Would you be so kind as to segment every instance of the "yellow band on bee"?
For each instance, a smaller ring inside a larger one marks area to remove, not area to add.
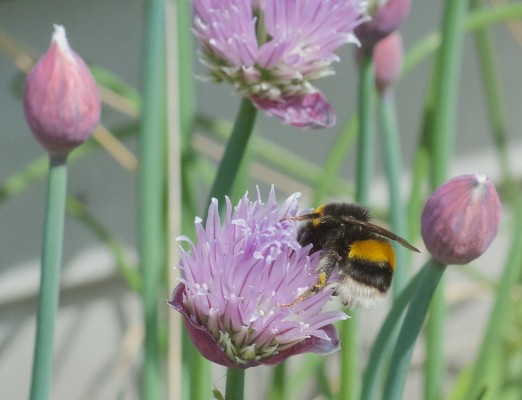
[[[393,248],[388,241],[372,239],[367,240],[356,241],[351,244],[350,251],[348,255],[349,258],[353,258],[370,261],[371,262],[387,262],[393,270],[395,267],[395,253]]]

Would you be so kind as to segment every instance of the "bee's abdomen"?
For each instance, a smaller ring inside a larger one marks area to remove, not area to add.
[[[386,293],[390,288],[393,276],[393,270],[387,262],[383,261],[371,261],[359,259],[351,259],[339,267],[340,273],[342,275],[351,277],[353,280],[365,285],[373,287],[383,293]]]

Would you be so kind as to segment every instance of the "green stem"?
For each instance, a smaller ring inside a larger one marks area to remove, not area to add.
[[[400,184],[402,165],[401,144],[398,130],[393,92],[388,90],[382,95],[379,109],[380,129],[383,143],[382,146],[384,154],[385,168],[387,176],[390,208],[390,224],[393,232],[402,237],[407,237],[408,232],[406,211],[403,203],[401,199],[401,188]],[[394,243],[397,269],[394,271],[393,284],[393,294],[394,298],[400,293],[406,282],[408,273],[406,253],[403,247]]]
[[[368,204],[372,172],[374,133],[373,125],[374,111],[374,78],[373,49],[367,49],[361,53],[358,98],[358,108],[359,124],[356,179],[356,201],[363,204]],[[359,396],[360,380],[359,350],[358,316],[356,312],[352,311],[350,320],[341,326],[340,338],[343,345],[341,352],[341,375],[339,399],[354,399]]]
[[[179,119],[181,155],[181,201],[182,205],[181,218],[181,231],[190,237],[194,229],[194,217],[198,212],[198,198],[199,194],[196,189],[200,183],[200,177],[197,173],[197,165],[198,157],[192,146],[192,139],[194,132],[194,126],[196,122],[196,110],[193,60],[192,59],[193,45],[192,22],[192,3],[187,1],[175,1],[177,10],[177,32],[178,62],[179,108]]]
[[[177,154],[171,154],[169,173],[169,205],[171,216],[169,241],[171,254],[169,258],[171,264],[178,263],[176,237],[181,232],[190,237],[194,235],[194,216],[197,215],[198,195],[196,188],[200,185],[201,175],[198,170],[198,159],[191,144],[196,116],[192,58],[193,45],[192,24],[192,3],[187,1],[175,1],[175,19],[167,20],[167,40],[176,40],[172,45],[175,49],[170,56],[174,59],[167,75],[172,92],[169,106],[171,125],[178,128],[171,131],[169,135],[169,147]],[[188,334],[181,321],[182,315],[170,315],[169,372],[169,397],[196,400],[208,400],[211,387],[210,362],[203,357],[192,343]],[[174,284],[174,275],[170,276],[169,283]],[[179,365],[181,352],[181,368]]]
[[[411,171],[412,175],[412,179],[409,203],[408,204],[407,218],[408,224],[408,234],[410,238],[416,238],[420,237],[420,225],[419,223],[422,211],[424,199],[423,192],[423,185],[428,174],[429,166],[429,152],[426,146],[421,143],[417,149],[417,150]]]
[[[394,334],[402,318],[403,312],[417,289],[420,280],[427,270],[426,268],[422,268],[411,280],[401,292],[397,296],[394,301],[391,309],[382,325],[373,345],[369,359],[367,368],[364,375],[361,400],[372,400],[378,398],[378,391],[385,365],[384,363],[388,356],[391,350],[391,346],[394,342],[395,335]]]
[[[213,197],[219,199],[219,208],[222,209],[225,203],[223,197],[230,194],[239,171],[254,125],[256,114],[256,109],[248,99],[243,99],[240,108],[235,124],[224,154],[219,166],[213,185],[211,189],[209,198],[208,205]],[[243,399],[244,377],[244,370],[229,368],[227,374],[226,399]],[[198,362],[199,366],[204,368],[203,361]],[[198,372],[196,378],[202,376]],[[205,388],[199,388],[198,390],[205,390]]]
[[[165,58],[164,17],[165,5],[163,0],[151,0],[146,3],[146,18],[143,60],[143,97],[142,122],[140,135],[139,164],[139,197],[138,202],[139,248],[143,285],[143,304],[145,333],[142,390],[142,399],[153,400],[163,398],[163,388],[160,349],[158,308],[160,297],[165,298],[166,294],[160,292],[160,278],[165,261],[163,201],[165,177],[165,133],[166,127]]]
[[[458,100],[459,74],[462,56],[463,39],[464,35],[463,26],[463,21],[466,15],[468,0],[447,0],[446,3],[442,29],[443,33],[441,45],[437,59],[438,84],[435,93],[435,110],[433,116],[433,129],[431,133],[432,167],[431,186],[435,188],[442,184],[447,179],[449,163],[452,157],[456,115]]]
[[[199,400],[208,399],[211,388],[211,363],[202,356],[192,342],[190,338],[186,333],[186,330],[183,330],[182,342],[185,354],[183,354],[183,370],[185,374],[190,376],[190,388],[187,388],[190,393],[190,400]]]
[[[442,278],[440,283],[434,294],[430,311],[427,321],[426,350],[428,355],[425,366],[424,400],[436,400],[441,398],[441,388],[444,378],[445,363],[443,353],[439,355],[439,352],[444,352],[444,324],[446,312],[446,307],[444,299],[444,281]]]
[[[409,226],[408,230],[410,237],[415,238],[420,237],[420,225],[419,223],[425,198],[423,194],[423,186],[429,171],[431,153],[430,155],[429,142],[433,125],[434,113],[435,93],[438,83],[438,74],[435,66],[429,81],[427,93],[424,100],[423,112],[419,140],[415,157],[414,165],[412,169],[412,180],[409,204],[408,205],[408,214]]]
[[[353,137],[347,138],[344,136],[347,134],[352,136],[356,134],[357,119],[353,118],[342,135],[344,139],[340,139],[334,155],[332,150],[325,165],[322,169],[309,160],[274,143],[261,137],[252,137],[250,149],[255,159],[291,177],[299,180],[308,185],[313,186],[323,182],[320,177],[326,176],[326,169],[329,169],[332,163],[330,157],[337,157],[337,150],[340,148],[347,152]],[[207,117],[199,117],[197,123],[211,135],[221,141],[228,141],[230,134],[230,125],[227,121],[213,120]],[[353,192],[353,187],[347,181],[336,176],[334,169],[334,172],[327,179],[328,183],[332,179],[329,186],[330,192],[344,197]],[[344,159],[346,152],[342,152],[340,162]],[[339,168],[337,164],[332,168]]]
[[[431,258],[424,267],[426,269],[409,304],[390,363],[391,367],[389,370],[385,385],[383,398],[387,400],[398,400],[402,399],[406,379],[414,347],[415,342],[421,329],[428,310],[429,305],[440,280],[445,270],[445,266],[438,263]]]
[[[361,53],[360,66],[360,73],[358,93],[358,97],[359,101],[358,105],[359,127],[357,154],[356,181],[357,181],[356,196],[356,201],[363,204],[369,203],[369,198],[371,179],[373,172],[374,137],[375,135],[373,122],[375,117],[375,98],[374,100],[375,84],[374,65],[373,60],[372,49],[366,49]]]
[[[248,99],[242,99],[240,109],[235,122],[234,127],[218,169],[210,194],[207,204],[210,204],[212,198],[218,198],[220,210],[224,205],[224,196],[229,195],[231,191],[238,172],[238,170],[244,155],[254,126],[256,114],[256,109]]]
[[[341,352],[341,376],[339,394],[338,399],[348,399],[357,398],[359,393],[360,379],[360,371],[359,367],[360,353],[358,347],[360,343],[358,328],[359,326],[359,316],[357,312],[352,310],[350,313],[350,319],[340,326],[340,342],[342,343]]]
[[[393,94],[392,90],[388,90],[382,94],[379,110],[379,114],[384,154],[389,190],[391,222],[392,230],[400,236],[406,236],[407,230],[405,208],[401,202],[400,195],[401,158],[400,143],[400,138],[398,133]],[[394,271],[393,288],[395,302],[391,314],[394,318],[386,321],[382,328],[381,332],[391,324],[390,331],[386,330],[386,338],[381,337],[374,345],[371,358],[364,377],[361,398],[367,400],[375,398],[379,381],[384,368],[384,361],[390,353],[393,339],[397,337],[397,324],[399,323],[403,308],[405,307],[414,288],[410,282],[409,291],[401,294],[407,278],[406,257],[404,250],[401,246],[395,246],[398,268]]]
[[[514,21],[520,19],[522,16],[522,5],[518,3],[512,4],[496,5],[493,7],[485,7],[470,14],[465,21],[465,28],[467,32],[482,28],[495,23],[500,22]]]
[[[225,400],[242,400],[244,397],[244,386],[245,370],[236,368],[227,368],[226,383]]]
[[[433,190],[440,185],[447,179],[449,166],[453,151],[456,113],[458,101],[459,76],[462,53],[464,30],[464,23],[468,6],[468,0],[446,0],[442,26],[442,41],[436,61],[436,68],[438,79],[434,94],[433,128],[430,135],[431,166],[431,186]],[[437,399],[444,376],[445,365],[443,344],[445,307],[442,287],[432,303],[433,311],[429,314],[428,328],[426,333],[427,347],[428,351],[425,368],[425,392],[428,399]]]
[[[496,23],[520,19],[522,16],[522,4],[506,4],[493,7],[486,7],[472,13],[466,18],[464,27],[466,32],[471,32],[475,30],[487,27]],[[427,37],[420,41],[409,51],[405,57],[401,76],[406,76],[413,68],[419,64],[432,53],[438,49],[441,43],[441,36],[439,32],[434,32]]]
[[[333,143],[327,156],[323,167],[315,180],[312,204],[316,205],[323,201],[330,191],[332,186],[339,186],[338,179],[338,172],[341,165],[349,151],[357,135],[358,121],[356,117],[352,117],[346,125],[343,130]]]
[[[504,107],[500,90],[500,85],[494,53],[489,34],[486,28],[482,28],[475,31],[474,37],[475,45],[482,77],[481,81],[483,85],[484,96],[494,142],[497,150],[504,182],[507,190],[507,198],[509,202],[513,202],[516,198],[517,190],[515,180],[510,166],[507,149],[507,132],[506,119],[504,113]],[[479,9],[481,3],[477,0],[472,0],[471,5],[473,9]]]
[[[59,300],[60,273],[63,242],[63,236],[65,213],[67,174],[67,155],[51,155],[47,191],[46,209],[43,233],[43,239],[41,263],[40,294],[37,313],[37,321],[30,398],[32,400],[46,400],[50,398],[53,367],[53,350],[55,321]]]
[[[495,294],[495,302],[490,312],[490,316],[477,360],[474,367],[473,374],[466,398],[473,399],[477,399],[481,393],[485,393],[487,399],[495,399],[498,393],[493,383],[495,374],[495,359],[501,351],[502,336],[505,331],[505,324],[508,319],[509,311],[513,309],[511,305],[512,299],[512,288],[520,278],[522,271],[522,201],[518,201],[514,217],[512,241],[507,260]]]
[[[280,362],[272,371],[272,384],[270,387],[270,393],[269,398],[272,400],[285,400],[288,398],[286,394],[286,381],[287,377],[286,370],[286,362]]]

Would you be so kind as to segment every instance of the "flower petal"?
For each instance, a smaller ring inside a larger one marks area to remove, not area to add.
[[[258,108],[264,111],[267,115],[278,118],[285,124],[301,128],[310,128],[315,129],[331,127],[335,125],[336,119],[335,112],[333,108],[326,100],[321,92],[318,91],[313,93],[294,97],[288,97],[276,100],[271,100],[254,96],[250,97],[254,105]]]
[[[272,357],[260,363],[267,365],[276,365],[291,356],[309,352],[320,354],[328,354],[336,351],[339,349],[340,345],[338,334],[336,328],[332,325],[327,325],[321,328],[329,339],[327,340],[314,336],[306,339],[300,342]]]
[[[179,284],[175,289],[173,293],[172,299],[168,304],[173,308],[181,313],[184,317],[184,323],[188,331],[190,337],[193,343],[202,355],[207,359],[218,364],[228,367],[239,367],[225,352],[217,343],[211,334],[207,331],[205,327],[193,320],[185,310],[183,303],[183,298],[185,290],[185,286],[183,284]]]

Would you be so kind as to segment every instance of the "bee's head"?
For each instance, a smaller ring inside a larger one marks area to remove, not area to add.
[[[316,209],[315,212],[320,212],[324,216],[335,218],[350,217],[357,220],[362,221],[368,221],[372,218],[368,209],[360,205],[353,203],[329,203],[321,206]]]
[[[284,219],[302,221],[308,221],[310,226],[313,228],[322,227],[334,227],[347,222],[342,217],[347,217],[353,220],[353,219],[365,222],[370,220],[371,218],[369,211],[364,207],[357,204],[345,203],[328,203],[320,206],[310,213],[298,216],[286,218]]]

